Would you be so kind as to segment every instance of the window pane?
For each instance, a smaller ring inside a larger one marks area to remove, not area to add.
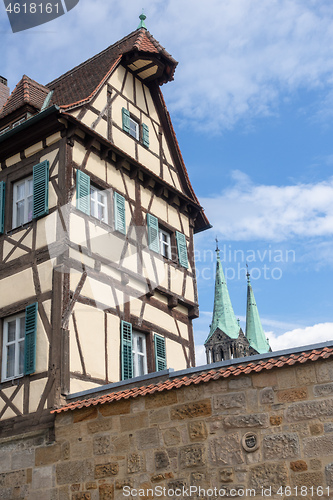
[[[18,201],[17,204],[16,225],[18,226],[22,224],[24,224],[24,201]]]
[[[27,191],[27,196],[33,195],[33,179],[31,179],[26,182],[28,182]]]
[[[143,346],[142,337],[138,337],[137,340],[138,352],[143,352]]]
[[[7,346],[7,365],[6,376],[7,378],[12,377],[15,375],[15,344],[10,344],[12,345]]]
[[[17,374],[23,374],[24,372],[24,341],[20,341],[19,344],[19,373]]]
[[[16,197],[17,202],[19,200],[23,200],[25,196],[25,183],[21,183],[16,186],[17,190]]]
[[[136,376],[140,376],[144,375],[144,356],[140,355],[138,355],[138,375]]]
[[[20,319],[20,325],[19,338],[24,338],[25,336],[25,316],[21,318]]]
[[[27,201],[28,205],[28,219],[24,222],[28,222],[32,220],[33,216],[33,198],[34,197],[30,196]]]
[[[14,318],[14,320],[7,323],[8,327],[8,342],[12,342],[15,341],[16,324],[16,320]]]

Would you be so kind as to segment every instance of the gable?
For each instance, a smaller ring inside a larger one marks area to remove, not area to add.
[[[152,92],[153,87],[147,85],[140,79],[134,75],[132,71],[122,65],[118,65],[88,106],[81,106],[69,112],[86,125],[110,141],[132,158],[150,170],[174,188],[186,195],[190,195],[188,187],[181,178],[175,155],[175,149],[165,117],[161,116],[161,108],[156,101],[157,92]],[[138,141],[123,130],[123,107],[128,111],[132,119],[138,123],[140,137]],[[142,139],[142,129],[145,125],[149,132],[149,148],[144,145]]]

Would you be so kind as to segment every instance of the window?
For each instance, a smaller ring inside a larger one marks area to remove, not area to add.
[[[104,191],[96,187],[91,185],[90,188],[90,197],[91,203],[90,210],[91,216],[92,216],[106,223],[108,222],[107,211],[107,193]]]
[[[129,120],[129,134],[136,139],[139,140],[139,123],[130,117]]]
[[[160,251],[161,255],[169,259],[171,259],[171,240],[170,235],[167,231],[160,229],[159,230],[159,235]]]
[[[123,130],[134,138],[139,141],[140,139],[140,121],[134,118],[131,114],[126,108],[122,108],[122,126]],[[143,145],[148,148],[149,146],[149,127],[145,123],[141,123],[141,141]]]
[[[3,324],[3,345],[2,368],[2,380],[9,380],[20,376],[32,374],[35,370],[36,350],[37,321],[38,305],[37,302],[26,307],[25,313],[21,313],[4,319]]]
[[[3,352],[3,361],[2,380],[12,379],[16,377],[23,376],[24,372],[24,357],[25,335],[25,315],[23,312],[22,314],[8,318],[4,320]]]
[[[132,331],[132,346],[133,376],[136,377],[141,376],[147,373],[147,366],[146,343],[146,336],[141,333]]]
[[[31,221],[33,217],[33,178],[32,176],[13,184],[13,228],[14,228]]]

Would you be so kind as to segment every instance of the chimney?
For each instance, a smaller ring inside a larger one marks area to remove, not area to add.
[[[7,85],[7,79],[3,78],[5,77],[0,76],[0,111],[6,102],[10,94],[10,90],[8,86]]]

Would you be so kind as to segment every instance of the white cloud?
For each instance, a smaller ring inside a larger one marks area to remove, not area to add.
[[[286,332],[278,336],[271,332],[266,332],[273,351],[277,351],[291,348],[305,346],[319,343],[331,340],[333,335],[333,323],[326,322],[328,323],[321,323],[302,328],[297,328]],[[206,365],[205,345],[196,345],[196,366]]]
[[[222,193],[200,200],[206,211],[207,215],[215,230],[221,234],[223,240],[259,240],[282,241],[297,237],[322,237],[333,236],[333,178],[314,184],[297,184],[286,186],[262,185],[255,185],[244,174],[236,172],[234,185],[226,189]]]
[[[333,107],[331,90],[333,78],[333,27],[333,4],[327,1],[297,0],[209,0],[202,2],[196,0],[150,0],[146,9],[148,29],[180,63],[175,76],[176,82],[163,88],[171,109],[180,122],[215,132],[225,128],[231,128],[239,120],[251,121],[254,117],[270,115],[277,112],[280,101],[298,90],[320,90],[326,116]],[[41,82],[46,83],[126,35],[137,27],[140,10],[136,0],[121,2],[98,0],[80,0],[79,4],[69,13],[52,22],[35,29],[15,34],[7,33],[3,35],[4,50],[1,73],[8,77],[12,89],[24,72]],[[311,112],[317,113],[318,107]]]
[[[326,323],[321,323],[303,328],[298,328],[288,331],[281,335],[277,336],[272,332],[267,333],[273,352],[274,351],[319,343],[331,340],[333,335],[333,322],[328,322]]]

